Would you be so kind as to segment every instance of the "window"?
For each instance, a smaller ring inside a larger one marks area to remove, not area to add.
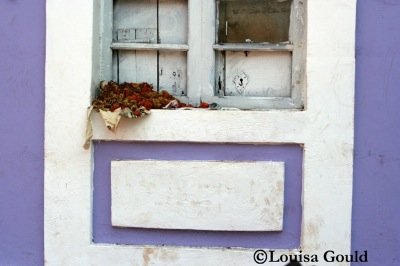
[[[112,2],[104,0],[101,37],[103,43],[101,75],[105,80],[112,79],[118,82],[149,82],[159,90],[166,90],[183,101],[196,104],[201,101],[214,102],[222,106],[246,109],[301,109],[303,105],[304,84],[305,16],[305,9],[301,0],[205,0],[201,1],[191,0],[116,0]]]

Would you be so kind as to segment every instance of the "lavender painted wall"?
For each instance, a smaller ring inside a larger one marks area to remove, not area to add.
[[[370,265],[400,265],[400,216],[398,209],[400,198],[398,190],[400,186],[400,120],[398,99],[400,94],[400,0],[358,0],[357,33],[356,116],[354,200],[353,205],[353,249],[369,250]],[[44,74],[45,20],[45,0],[28,1],[14,0],[2,0],[0,4],[0,107],[3,109],[0,124],[0,265],[43,265],[43,142]]]
[[[0,106],[1,110],[0,123],[0,265],[41,265],[43,261],[43,173],[44,77],[45,47],[45,1],[41,0],[32,1],[8,0],[1,0],[0,5]]]
[[[358,0],[356,67],[356,104],[355,137],[354,193],[353,202],[353,225],[352,243],[353,249],[369,250],[369,258],[373,265],[400,265],[400,214],[399,210],[400,198],[400,103],[400,0]]]

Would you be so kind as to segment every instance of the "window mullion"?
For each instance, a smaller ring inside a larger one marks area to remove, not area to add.
[[[111,80],[113,71],[112,68],[112,50],[109,48],[112,42],[113,22],[113,1],[108,0],[98,1],[99,5],[98,8],[100,9],[99,24],[98,22],[99,28],[99,38],[101,41],[98,48],[94,50],[98,52],[98,54],[94,55],[99,57],[99,72],[100,80]]]
[[[190,102],[195,104],[199,102],[200,98],[201,87],[202,81],[201,82],[202,68],[201,52],[202,46],[201,40],[202,18],[202,0],[188,0],[188,44],[189,48],[187,56],[187,87],[188,85],[187,95]]]
[[[290,29],[290,40],[293,44],[294,48],[292,54],[292,79],[291,98],[296,108],[304,108],[305,101],[304,97],[305,93],[305,78],[306,38],[306,7],[307,1],[294,0],[292,6]]]
[[[202,39],[201,58],[202,62],[201,67],[202,71],[201,72],[202,77],[201,80],[201,95],[202,97],[215,95],[214,89],[215,88],[215,52],[212,45],[215,45],[216,23],[216,0],[203,0],[202,3],[202,18],[201,18],[203,27],[202,28]]]

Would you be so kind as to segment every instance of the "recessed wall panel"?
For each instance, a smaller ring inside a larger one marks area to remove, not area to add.
[[[112,226],[124,227],[206,230],[233,231],[282,231],[283,218],[284,162],[252,162],[176,161],[112,161],[111,165],[112,209]]]

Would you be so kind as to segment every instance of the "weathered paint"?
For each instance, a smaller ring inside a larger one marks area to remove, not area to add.
[[[400,6],[396,0],[389,1],[363,0],[358,3],[356,111],[355,174],[353,221],[353,249],[369,249],[370,265],[395,266],[399,263],[400,214],[397,212],[399,179],[398,150],[393,148],[399,146],[400,125],[397,100],[400,96],[398,76],[400,54],[395,49],[400,46],[398,31]],[[0,101],[2,108],[10,110],[19,105],[31,106],[2,117],[0,141],[2,147],[0,165],[0,208],[2,215],[0,219],[0,264],[11,265],[41,265],[43,260],[42,197],[43,193],[42,178],[43,173],[42,136],[44,84],[44,8],[45,0],[34,1],[0,1],[0,29],[3,39],[0,43],[0,53],[2,60],[0,67],[0,79],[3,86],[1,93]],[[154,254],[150,250],[146,253],[149,258]],[[25,42],[28,35],[30,42]],[[16,198],[19,194],[24,196]]]
[[[188,0],[159,0],[159,35],[160,43],[165,44],[186,44],[188,36]],[[155,0],[148,1],[148,0],[133,1],[127,0],[119,0],[114,2],[113,26],[114,30],[131,28],[142,29],[150,28],[155,29],[157,28],[157,1]]]
[[[291,95],[291,79],[292,57],[291,52],[277,52],[273,53],[259,52],[234,52],[226,51],[225,56],[226,63],[225,65],[226,71],[225,75],[226,79],[225,90],[225,95],[230,96],[251,96],[290,97]]]
[[[281,231],[283,227],[284,162],[255,162],[215,161],[139,160],[121,161],[113,160],[111,164],[111,214],[112,225],[119,227],[130,227],[164,229],[202,230],[221,231]]]
[[[181,46],[186,46],[188,37],[188,2],[185,0],[163,0],[159,2],[159,6],[157,6],[157,1],[132,1],[120,0],[114,2],[113,15],[113,64],[113,79],[121,82],[147,82],[154,85],[156,89],[169,91],[172,95],[182,96],[186,95],[187,87],[187,52],[179,52]],[[123,41],[118,40],[119,32],[125,29],[130,29],[128,38],[123,36]],[[118,51],[118,46],[126,49],[136,47],[140,50]],[[167,46],[171,51],[163,51],[159,53],[154,49],[155,47],[165,49]],[[150,41],[151,45],[146,41],[147,31],[151,37],[147,37]],[[157,32],[157,25],[159,28]]]
[[[186,52],[168,51],[160,51],[158,55],[156,51],[143,50],[133,51],[126,51],[122,50],[118,52],[118,58],[115,52],[114,54],[113,61],[113,80],[119,80],[120,83],[125,82],[146,82],[152,84],[156,90],[157,82],[157,72],[159,79],[159,90],[165,90],[176,96],[183,96],[187,94],[187,68],[186,63],[187,59]],[[157,55],[159,58],[159,71],[157,71]]]

